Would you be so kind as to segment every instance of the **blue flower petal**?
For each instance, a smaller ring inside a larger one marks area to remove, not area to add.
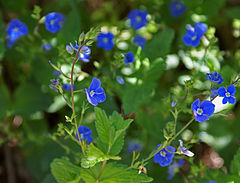
[[[207,120],[208,120],[210,119],[206,116],[208,115],[196,115],[195,118],[195,120],[199,122],[203,122]]]
[[[215,105],[210,101],[206,100],[201,103],[201,107],[203,111],[203,113],[208,115],[209,118],[212,114],[213,114],[215,110]]]
[[[230,96],[228,99],[228,102],[231,104],[235,104],[236,100],[235,97]]]
[[[197,110],[200,106],[200,99],[198,98],[199,99],[195,100],[191,106],[192,111],[197,111]]]
[[[220,87],[218,90],[218,95],[222,97],[225,97],[226,90],[225,87]]]
[[[231,96],[235,94],[236,93],[236,89],[234,85],[230,85],[229,87],[228,85],[227,93],[228,91],[231,95]]]
[[[91,85],[90,83],[89,89],[90,91],[95,90],[99,88],[101,84],[101,81],[98,79],[94,77],[92,80]]]
[[[226,104],[228,101],[228,97],[224,97],[222,101],[222,104]]]
[[[88,102],[94,106],[97,106],[98,104],[98,103],[90,94],[89,90],[85,88],[87,98]]]
[[[104,102],[106,100],[106,96],[105,93],[101,93],[103,94],[94,94],[93,97],[98,103]]]

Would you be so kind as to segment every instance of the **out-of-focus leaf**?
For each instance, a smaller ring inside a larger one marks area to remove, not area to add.
[[[51,171],[58,183],[79,183],[81,178],[80,176],[81,174],[81,168],[77,166],[72,164],[70,161],[63,159],[54,159],[50,166],[51,166]]]
[[[240,177],[240,165],[239,167],[240,163],[240,147],[235,155],[233,161],[232,159],[231,168],[231,173],[236,175]]]
[[[48,108],[52,101],[51,102],[51,97],[43,93],[42,92],[40,86],[32,83],[26,83],[18,87],[14,95],[15,99],[14,107],[15,113],[26,115],[28,115],[35,112],[44,110]]]
[[[7,89],[4,85],[0,85],[0,107],[1,105],[0,110],[0,119],[5,116],[6,113],[10,106],[10,97]]]
[[[158,33],[153,36],[152,40],[147,43],[146,42],[146,47],[144,50],[146,56],[152,61],[159,57],[163,57],[167,55],[170,49],[172,41],[173,41],[174,37],[174,30],[172,29],[167,29],[163,31]]]

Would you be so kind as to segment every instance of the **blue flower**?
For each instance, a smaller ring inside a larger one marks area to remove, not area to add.
[[[206,30],[207,32],[207,27],[204,23],[198,22],[199,23],[195,23],[194,26],[195,30],[200,38],[201,37],[205,34]]]
[[[53,12],[48,14],[45,17],[45,24],[46,28],[49,32],[54,33],[58,32],[62,27],[65,20],[65,16],[64,15],[60,13]]]
[[[147,24],[147,15],[148,13],[146,11],[134,9],[135,10],[133,10],[128,14],[128,18],[130,21],[130,26],[137,30],[143,27]]]
[[[180,144],[180,150],[181,154],[183,154],[187,156],[192,157],[194,156],[194,153],[186,149],[183,145],[183,141],[181,140],[179,140]]]
[[[57,92],[58,92],[59,79],[55,79],[57,80],[53,79],[49,81],[51,81],[51,85],[50,83],[49,88]]]
[[[175,174],[176,173],[176,169],[181,168],[179,167],[183,166],[184,162],[184,159],[179,159],[178,163],[177,161],[174,161],[174,163],[168,167],[168,171],[169,175],[168,176],[168,180],[171,180]]]
[[[61,74],[61,72],[57,70],[54,70],[54,71],[53,75],[57,77],[59,77]]]
[[[86,140],[88,144],[92,142],[93,140],[92,136],[91,138],[92,131],[91,129],[85,126],[80,125],[78,128],[78,129],[78,133],[76,129],[76,137],[79,142],[79,138],[78,134],[79,132],[80,138],[81,136],[81,141]]]
[[[63,84],[62,86],[62,90],[63,89],[67,91],[71,91],[71,84]],[[74,84],[73,86],[73,90],[74,92],[76,88]]]
[[[102,48],[103,48],[107,51],[111,50],[113,48],[114,44],[114,35],[110,32],[106,33],[101,33],[96,37],[97,39],[97,47]]]
[[[118,83],[122,85],[124,84],[124,80],[121,76],[117,76],[116,78]]]
[[[159,163],[162,167],[170,165],[172,161],[175,154],[176,153],[170,153],[173,152],[175,152],[175,148],[171,146],[166,146],[167,150],[164,148],[158,152],[158,153],[154,155],[154,161],[155,163]],[[160,147],[161,146],[163,145],[159,144],[156,148],[156,149]],[[168,151],[172,151],[170,152]]]
[[[17,39],[18,39],[22,36],[26,35],[28,33],[28,29],[25,23],[24,23],[17,19],[13,19],[8,25],[6,29],[7,35],[6,40],[7,38],[7,47],[9,48],[13,46]]]
[[[206,73],[207,77],[211,82],[215,83],[220,84],[224,81],[220,72],[219,75],[216,71],[213,73]]]
[[[46,44],[42,44],[42,48],[44,51],[48,51],[52,49],[52,45],[48,43],[44,43]]]
[[[212,99],[216,96],[218,95],[218,90],[215,86],[213,89],[212,87],[211,94],[211,99]]]
[[[205,24],[201,23],[195,23],[194,27],[190,26],[192,25],[187,25],[187,29],[185,34],[182,38],[182,39],[186,46],[190,46],[195,47],[199,45],[200,41],[200,40],[204,34],[207,30],[207,28]]]
[[[94,106],[97,106],[99,102],[100,103],[104,102],[106,99],[105,91],[104,90],[101,86],[101,81],[98,79],[94,77],[89,87],[89,90],[85,88],[86,93],[88,102]]]
[[[142,150],[143,146],[140,144],[134,141],[130,141],[128,144],[128,151],[127,149],[128,153],[132,153],[133,151],[140,152]]]
[[[90,48],[87,46],[82,46],[82,47],[78,56],[78,58],[84,62],[89,62],[89,60],[90,56],[89,56],[91,52]],[[75,53],[77,53],[79,48],[79,44],[78,46],[77,41],[75,41],[75,47],[71,42],[70,44],[71,48],[75,50]]]
[[[172,1],[170,4],[170,11],[171,15],[175,18],[177,18],[186,11],[186,7],[185,6],[182,2],[176,1]]]
[[[172,102],[171,106],[174,107],[177,105],[177,102]]]
[[[213,181],[204,182],[207,183],[216,183],[218,182],[211,180]]]
[[[235,104],[236,101],[235,96],[234,94],[236,93],[236,89],[234,85],[230,85],[229,87],[228,85],[227,91],[225,87],[220,87],[218,90],[218,94],[220,97],[224,97],[222,101],[223,104],[226,104],[228,102],[231,104]]]
[[[212,116],[215,110],[215,106],[211,101],[205,100],[204,100],[201,104],[199,99],[198,99],[194,101],[191,107],[192,110],[194,114],[195,118],[195,120],[199,122],[203,122],[210,119],[208,117]]]
[[[136,46],[140,46],[142,49],[145,47],[146,39],[140,35],[136,35],[133,40],[133,42]]]
[[[133,52],[129,51],[131,52],[129,52],[123,56],[126,57],[124,59],[124,63],[127,65],[130,63],[134,62],[135,60]]]

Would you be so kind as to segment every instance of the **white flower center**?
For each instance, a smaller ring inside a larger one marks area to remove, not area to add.
[[[136,20],[137,22],[141,22],[141,20],[142,20],[140,16],[136,16]]]
[[[164,157],[166,156],[166,152],[164,151],[160,151],[160,155]]]
[[[91,97],[96,93],[92,90],[91,92],[90,90],[90,93]]]
[[[198,108],[197,110],[197,114],[202,115],[203,111],[201,108]]]
[[[230,97],[231,96],[229,92],[226,92],[225,96],[228,97]]]
[[[197,36],[193,36],[195,37],[192,37],[192,41],[196,40]]]

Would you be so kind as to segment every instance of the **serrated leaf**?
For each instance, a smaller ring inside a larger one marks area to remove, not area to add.
[[[69,161],[65,159],[54,159],[50,166],[51,167],[51,171],[53,175],[57,181],[59,183],[79,183],[81,178],[80,176],[81,172],[81,168],[73,164]]]
[[[105,112],[101,109],[97,107],[95,108],[96,118],[96,127],[99,137],[101,140],[103,142],[108,144],[109,140],[109,134],[110,126],[108,118]]]
[[[134,183],[147,182],[151,182],[153,179],[144,174],[138,174],[138,170],[132,169],[128,169],[127,171],[127,166],[121,164],[113,163],[107,163],[105,167],[101,177],[100,178],[99,183]],[[97,165],[90,169],[92,170],[86,169],[82,170],[81,174],[83,178],[86,183],[91,183],[96,182],[96,178],[101,167],[101,165]]]
[[[113,156],[104,154],[101,150],[94,146],[94,143],[93,145],[92,143],[88,145],[86,155],[82,158],[81,162],[81,166],[84,168],[88,168],[93,166],[97,163],[102,161],[111,159],[116,160],[120,160],[121,158],[117,156]]]
[[[240,147],[234,157],[233,161],[232,161],[230,169],[231,169],[231,173],[236,175],[240,176]]]
[[[161,32],[160,32],[153,36],[152,40],[147,43],[145,48],[144,51],[147,57],[152,61],[159,57],[163,57],[167,55],[170,49],[172,41],[173,41],[174,35],[174,30],[172,29],[167,29]]]

